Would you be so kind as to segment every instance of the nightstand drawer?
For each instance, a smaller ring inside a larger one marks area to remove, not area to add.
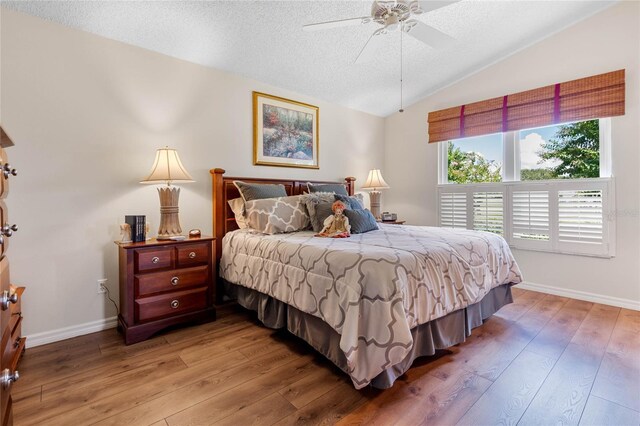
[[[177,247],[177,252],[178,266],[181,267],[200,264],[206,264],[209,262],[210,254],[210,250],[211,243],[196,243],[198,244],[182,245]]]
[[[204,309],[207,305],[207,287],[200,287],[200,288],[167,294],[142,298],[135,301],[137,313],[138,321],[143,322],[176,315],[199,309]]]
[[[175,254],[173,247],[162,247],[164,248],[148,249],[143,250],[139,249],[135,250],[134,259],[136,272],[143,272],[173,267]]]
[[[191,287],[208,285],[209,270],[208,266],[195,267],[140,275],[135,275],[136,297],[169,291],[179,291]]]

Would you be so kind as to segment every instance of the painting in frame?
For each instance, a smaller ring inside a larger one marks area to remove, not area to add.
[[[253,92],[254,136],[254,164],[259,165],[293,167],[319,169],[319,107],[275,96],[257,92]]]

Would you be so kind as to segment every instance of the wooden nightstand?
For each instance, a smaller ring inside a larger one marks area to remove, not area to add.
[[[407,221],[401,220],[397,220],[393,221],[380,221],[379,223],[387,224],[400,225],[404,224]]]
[[[119,246],[120,292],[120,313],[117,320],[122,329],[126,345],[147,339],[154,333],[172,325],[190,322],[199,323],[215,320],[213,268],[214,250],[213,237],[203,237],[180,241],[164,240],[150,240],[139,243],[127,243],[115,242]]]

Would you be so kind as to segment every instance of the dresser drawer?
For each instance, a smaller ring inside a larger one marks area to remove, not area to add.
[[[6,178],[2,172],[2,167],[3,169],[4,164],[9,163],[8,158],[4,149],[0,148],[0,198],[6,198],[8,194],[9,190],[9,182],[8,178]]]
[[[144,274],[135,276],[136,297],[144,296],[156,293],[171,291],[178,291],[192,287],[208,285],[209,270],[208,266],[196,267]]]
[[[208,264],[210,257],[210,252],[211,242],[204,242],[206,243],[201,243],[177,246],[177,250],[178,266],[181,267],[202,264]]]
[[[145,249],[139,249],[135,250],[134,255],[135,271],[136,273],[141,272],[150,271],[173,267],[174,263],[175,252],[173,247],[161,247],[163,248]]]
[[[137,315],[137,321],[143,322],[176,315],[196,310],[203,309],[207,306],[207,286],[173,293],[141,298],[135,300]]]

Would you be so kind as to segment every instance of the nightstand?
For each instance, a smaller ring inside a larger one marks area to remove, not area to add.
[[[393,221],[380,221],[379,223],[387,224],[400,225],[404,224],[407,221],[401,220],[397,220]]]
[[[118,323],[122,330],[126,345],[145,340],[158,331],[173,325],[185,323],[201,323],[215,320],[213,268],[214,250],[214,237],[203,237],[179,241],[154,239],[138,243],[128,243],[116,242],[119,248],[119,267],[120,313],[118,317]]]

